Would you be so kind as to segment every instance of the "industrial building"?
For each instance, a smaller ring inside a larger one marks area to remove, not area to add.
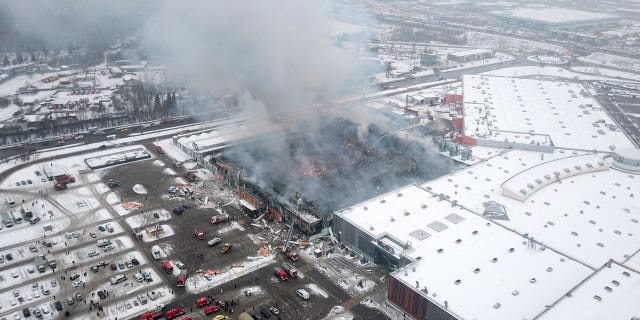
[[[453,319],[633,319],[640,316],[640,306],[637,302],[640,260],[640,206],[635,198],[640,186],[638,152],[624,134],[613,127],[612,120],[578,84],[572,83],[476,76],[464,76],[464,97],[449,97],[449,103],[463,100],[463,141],[475,140],[472,165],[425,183],[406,186],[336,211],[333,220],[333,233],[344,244],[375,262],[386,265],[393,271],[388,282],[387,302],[409,319],[430,320]]]
[[[461,63],[473,61],[477,61],[491,58],[494,56],[494,52],[492,50],[484,49],[473,49],[451,53],[447,54],[447,60]]]
[[[612,25],[618,23],[619,17],[610,14],[555,7],[520,7],[502,11],[495,11],[491,13],[503,21],[502,22],[543,29],[553,28],[562,29],[572,29],[584,27],[591,27],[601,25]]]
[[[616,125],[598,103],[585,89],[580,83],[561,81],[550,81],[476,75],[465,75],[463,79],[463,116],[455,128],[463,131],[458,140],[466,144],[501,148],[512,148],[536,151],[551,152],[557,147],[609,152],[619,149],[633,148],[633,144]]]

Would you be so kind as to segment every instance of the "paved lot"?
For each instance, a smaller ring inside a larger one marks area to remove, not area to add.
[[[239,264],[256,254],[261,245],[254,242],[260,230],[251,226],[251,221],[237,208],[233,206],[224,207],[232,221],[218,224],[210,224],[209,219],[213,212],[212,208],[197,208],[197,200],[168,198],[167,187],[179,185],[176,181],[177,175],[167,174],[166,169],[170,168],[179,174],[179,170],[172,166],[170,159],[161,154],[160,158],[165,165],[160,166],[152,161],[144,161],[116,167],[107,170],[103,176],[105,180],[112,178],[119,180],[122,184],[117,190],[124,202],[141,202],[144,206],[128,215],[162,209],[169,211],[184,202],[192,206],[179,216],[172,213],[170,219],[160,223],[170,225],[175,234],[152,242],[137,241],[135,245],[145,254],[149,263],[176,293],[176,301],[166,307],[181,307],[196,318],[204,317],[203,311],[195,306],[195,299],[204,296],[212,296],[215,300],[228,301],[232,300],[238,304],[233,307],[235,315],[243,310],[258,312],[261,309],[276,305],[282,310],[281,319],[320,319],[325,317],[333,307],[343,305],[350,309],[356,319],[386,319],[383,314],[358,304],[360,297],[354,298],[337,284],[335,280],[315,269],[312,261],[298,260],[296,266],[304,276],[284,282],[275,277],[273,268],[282,264],[284,257],[279,255],[268,265],[208,290],[192,294],[187,289],[176,287],[176,275],[163,273],[159,262],[151,257],[151,247],[157,244],[164,248],[171,248],[169,259],[182,261],[189,272],[189,277],[201,277],[195,270],[224,270],[235,264]],[[232,242],[234,246],[227,255],[220,252],[221,245],[211,248],[205,242],[215,236],[221,237],[223,242]],[[294,293],[297,288],[306,288],[312,295],[310,300],[304,301]],[[142,184],[147,190],[148,194],[137,194],[131,188],[137,184]],[[333,268],[358,268],[345,259],[344,260]],[[206,235],[205,240],[199,240],[193,233],[195,227],[200,228]],[[222,194],[218,185],[207,181],[206,188]],[[372,266],[377,270],[376,277],[380,277],[381,267]],[[153,217],[144,222],[150,224],[157,223]],[[244,290],[252,290],[253,294],[247,297]],[[319,293],[314,293],[309,287],[319,289]],[[211,200],[221,203],[223,199],[214,198]],[[231,313],[230,308],[221,312]],[[125,229],[130,227],[123,222]],[[331,263],[327,259],[324,264]],[[124,232],[134,232],[130,229]]]

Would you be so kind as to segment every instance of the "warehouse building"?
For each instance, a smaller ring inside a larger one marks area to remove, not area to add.
[[[467,50],[458,52],[450,53],[446,56],[448,60],[460,63],[468,62],[472,61],[476,61],[493,58],[495,53],[491,50],[485,49],[473,49],[471,50]]]

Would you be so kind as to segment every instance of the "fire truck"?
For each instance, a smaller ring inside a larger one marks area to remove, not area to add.
[[[284,263],[282,268],[288,273],[290,277],[294,278],[297,277],[297,270],[293,265],[286,263]]]
[[[276,275],[280,280],[284,281],[288,280],[288,276],[286,271],[280,268],[275,267],[274,270]]]
[[[186,274],[180,274],[177,278],[176,285],[179,287],[184,287],[186,282],[187,276]]]
[[[140,320],[154,320],[162,317],[163,313],[162,307],[159,307],[155,309],[150,309],[150,310],[144,313],[140,316]]]
[[[196,228],[195,227],[194,233],[197,238],[201,240],[204,240],[205,236],[203,232],[200,229]]]
[[[175,308],[166,312],[165,317],[167,319],[173,319],[177,317],[185,314],[185,312],[180,308]]]
[[[285,255],[292,261],[297,261],[298,259],[298,253],[292,248],[291,247],[287,247],[284,252]]]
[[[211,299],[208,298],[210,297],[202,297],[196,300],[197,306],[198,307],[202,307],[211,304]]]

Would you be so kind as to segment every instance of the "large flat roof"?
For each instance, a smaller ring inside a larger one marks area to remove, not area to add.
[[[557,25],[596,22],[611,20],[618,18],[615,15],[578,10],[555,7],[521,7],[513,9],[493,12],[493,14],[504,17],[527,21],[537,22],[542,24]]]
[[[582,319],[587,320],[610,319],[634,319],[640,316],[640,304],[638,300],[640,296],[640,275],[637,271],[615,263],[611,263],[601,268],[584,282],[571,292],[570,296],[565,296],[555,305],[536,319],[544,320],[561,319]]]
[[[586,162],[598,166],[597,162],[611,163],[611,158],[574,151],[557,150],[553,153],[544,153],[516,150],[511,150],[470,167],[422,185],[436,193],[441,193],[472,211],[481,214],[485,213],[484,202],[494,201],[502,205],[507,214],[494,218],[496,222],[521,234],[526,234],[563,253],[593,268],[597,268],[610,259],[622,262],[640,248],[640,203],[637,199],[637,192],[640,188],[640,176],[612,169],[598,171],[586,170]],[[510,180],[518,186],[512,188],[518,190],[523,183],[521,177],[534,179],[533,184],[537,186],[535,179],[542,179],[544,184],[523,201],[504,194],[503,186],[511,184]],[[574,174],[552,182],[537,177],[541,174],[530,176],[525,172],[532,169],[536,172],[555,171],[557,162]],[[582,167],[579,171],[575,166],[566,167],[573,162]]]
[[[409,242],[412,248],[403,253],[416,262],[394,273],[394,277],[402,281],[419,292],[441,306],[448,304],[448,310],[462,319],[520,319],[534,316],[563,295],[580,281],[592,273],[592,269],[544,247],[529,241],[521,235],[500,226],[485,218],[471,212],[417,186],[408,186],[343,210],[337,214],[379,239],[388,235],[403,243]],[[426,287],[428,292],[422,291]]]
[[[467,75],[463,77],[464,134],[477,139],[490,141],[529,144],[611,152],[613,148],[617,149],[634,147],[632,143],[616,125],[591,95],[578,83],[524,79],[478,75]]]

